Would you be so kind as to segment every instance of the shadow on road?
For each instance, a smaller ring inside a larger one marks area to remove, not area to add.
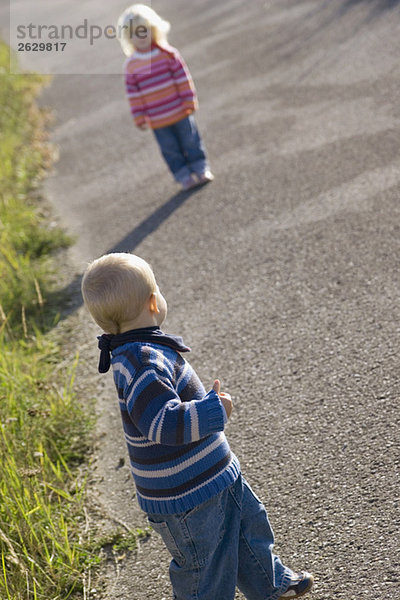
[[[188,191],[181,191],[174,195],[169,200],[154,211],[150,216],[145,219],[116,244],[104,252],[104,254],[115,252],[132,252],[139,246],[142,241],[154,232],[178,209],[193,195],[201,191],[201,186]],[[83,274],[79,274],[69,283],[63,288],[50,295],[48,301],[50,305],[61,304],[61,319],[65,319],[69,315],[79,308],[83,303],[81,292],[81,283]]]
[[[113,247],[107,250],[105,253],[120,252],[132,252],[147,237],[157,230],[159,226],[163,223],[192,195],[202,188],[197,188],[187,191],[182,191],[171,197],[168,201],[153,212],[149,217],[144,220]]]
[[[383,16],[390,18],[399,12],[394,10],[400,8],[400,0],[343,0],[334,3],[330,0],[311,3],[304,1],[306,5],[310,4],[310,8],[302,17],[298,19],[293,27],[288,24],[281,28],[282,34],[280,40],[275,43],[271,51],[277,63],[281,64],[285,61],[294,59],[308,46],[319,39],[328,31],[342,20],[344,24],[353,9],[361,8],[351,20],[353,27],[344,27],[340,35],[344,37],[342,41],[346,41],[349,35],[353,36],[371,25],[373,21]],[[300,75],[297,82],[300,82],[310,75],[311,70]]]
[[[400,5],[400,0],[345,0],[340,10],[341,13],[343,14],[354,7],[358,5],[370,5],[371,12],[370,13],[370,18],[378,17],[381,13],[390,10],[394,9]]]

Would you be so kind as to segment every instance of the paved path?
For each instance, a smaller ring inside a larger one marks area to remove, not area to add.
[[[57,76],[43,98],[56,112],[53,140],[60,148],[60,159],[45,188],[56,213],[78,238],[74,256],[78,276],[87,261],[111,249],[133,250],[151,262],[170,305],[167,329],[181,333],[193,348],[192,362],[208,386],[217,375],[234,398],[235,408],[226,432],[246,475],[268,507],[282,558],[295,568],[307,567],[317,574],[314,600],[395,600],[400,598],[399,513],[399,403],[400,97],[400,2],[393,0],[302,0],[188,2],[160,0],[153,6],[173,22],[171,41],[181,49],[196,80],[201,108],[197,118],[207,143],[216,182],[191,195],[180,194],[165,168],[151,135],[136,132],[131,124],[120,76]],[[83,349],[83,361],[98,382],[101,442],[95,475],[102,503],[120,519],[138,526],[145,523],[135,504],[128,467],[116,468],[124,454],[110,381],[96,379],[95,349]],[[170,597],[166,555],[154,535],[114,581],[108,580],[108,598],[115,600],[159,600]],[[121,61],[117,47],[109,57],[99,55],[99,61]],[[108,12],[114,21],[123,4],[118,0]],[[96,330],[87,325],[88,333],[94,337]]]

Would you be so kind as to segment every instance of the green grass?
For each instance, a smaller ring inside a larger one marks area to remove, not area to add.
[[[78,468],[85,458],[90,422],[72,391],[74,366],[61,376],[61,368],[58,373],[60,380],[54,384],[54,373],[58,366],[58,349],[47,340],[38,338],[28,343],[8,343],[0,357],[0,460],[2,467],[2,477],[0,483],[0,542],[2,561],[2,573],[0,577],[0,598],[69,598],[82,589],[82,575],[85,568],[97,558],[86,551],[84,512],[84,472]]]
[[[53,275],[52,252],[71,243],[61,230],[49,227],[39,207],[38,185],[50,161],[50,150],[43,132],[46,124],[46,115],[36,107],[34,100],[46,80],[38,76],[7,75],[9,56],[7,47],[0,43],[0,466],[0,599],[5,600],[57,600],[84,597],[85,571],[98,561],[98,553],[90,549],[85,503],[85,461],[88,454],[91,425],[90,406],[86,411],[76,397],[73,389],[75,365],[63,364],[57,342],[45,332],[55,324],[54,313],[48,301]]]
[[[8,335],[19,334],[21,330],[26,334],[30,324],[42,324],[43,306],[50,279],[50,265],[49,256],[53,250],[69,245],[72,241],[59,228],[49,228],[44,215],[40,213],[36,199],[36,190],[43,174],[51,159],[50,149],[44,134],[47,117],[45,112],[38,109],[33,101],[48,79],[36,75],[22,76],[5,74],[9,60],[9,50],[4,44],[0,44],[0,247],[0,325]]]
[[[115,556],[119,557],[127,552],[133,552],[138,548],[138,539],[147,539],[150,535],[150,528],[146,528],[144,529],[138,528],[134,531],[129,531],[118,528],[107,535],[99,536],[95,543],[91,546],[100,553],[106,552],[104,553],[110,552]]]

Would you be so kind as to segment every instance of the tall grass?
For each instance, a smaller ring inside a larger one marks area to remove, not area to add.
[[[82,574],[91,559],[85,549],[84,533],[85,529],[83,504],[84,496],[84,477],[78,468],[85,454],[85,432],[90,424],[72,391],[74,365],[62,375],[57,363],[57,349],[48,341],[38,339],[27,344],[10,344],[0,356],[0,458],[2,473],[0,484],[0,542],[2,562],[2,572],[0,576],[0,598],[32,598],[67,598],[82,589]],[[61,382],[55,383],[55,373],[59,376]]]
[[[43,333],[49,325],[47,298],[52,272],[51,252],[69,243],[68,239],[58,228],[49,228],[44,217],[38,209],[37,194],[38,183],[49,160],[49,151],[43,132],[46,115],[36,107],[34,100],[45,80],[37,76],[10,75],[6,73],[9,62],[8,48],[0,42],[0,400],[0,599],[5,600],[57,600],[83,597],[83,575],[86,567],[95,560],[85,548],[86,526],[84,506],[84,470],[82,466],[86,454],[90,419],[73,392],[74,365],[62,364],[56,342]]]
[[[6,69],[9,62],[9,50],[6,45],[0,44],[0,253],[0,322],[7,320],[7,332],[17,333],[23,329],[26,333],[26,325],[31,321],[36,324],[43,310],[43,299],[48,288],[50,263],[49,255],[54,249],[67,246],[71,240],[58,228],[49,228],[35,201],[35,193],[44,171],[50,160],[50,150],[45,138],[44,127],[47,117],[45,112],[38,109],[33,101],[47,79],[36,75],[22,76],[6,74]]]

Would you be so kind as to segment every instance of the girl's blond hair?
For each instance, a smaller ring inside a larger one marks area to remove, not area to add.
[[[118,35],[124,54],[129,57],[136,50],[132,40],[132,33],[136,27],[143,26],[150,29],[153,41],[158,44],[166,41],[167,35],[170,29],[170,23],[164,20],[150,7],[143,4],[134,4],[126,9],[121,15],[118,20]]]
[[[82,294],[86,305],[94,320],[104,332],[114,334],[120,333],[121,324],[128,321],[132,321],[139,316],[146,302],[157,288],[155,277],[151,267],[146,261],[137,256],[127,253],[111,253],[103,256],[89,264],[82,281]]]

